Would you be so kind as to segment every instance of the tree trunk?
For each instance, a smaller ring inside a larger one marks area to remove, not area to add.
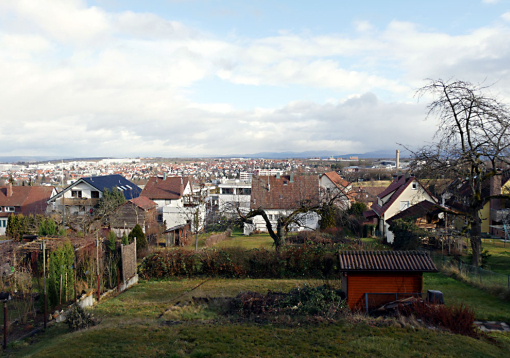
[[[280,222],[282,221],[278,220],[277,227],[277,232],[278,242],[279,240],[278,246],[282,246],[285,245],[285,230],[284,225]]]
[[[480,220],[478,217],[478,212],[474,215],[475,219],[471,224],[471,237],[472,259],[472,264],[475,266],[481,266],[482,262],[481,257],[482,250],[481,239],[481,225]]]

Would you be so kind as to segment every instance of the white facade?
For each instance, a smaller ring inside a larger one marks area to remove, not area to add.
[[[1,217],[0,220],[0,235],[4,235],[6,234],[6,230],[8,218],[6,217]]]
[[[321,192],[321,200],[328,200],[332,199],[336,197],[335,203],[341,210],[349,209],[351,205],[350,199],[345,195],[352,190],[352,185],[350,184],[340,190],[337,185],[330,180],[326,175],[322,175],[319,180],[319,184]]]
[[[320,216],[315,211],[296,215],[296,220],[299,224],[292,224],[288,227],[290,232],[317,230],[319,227]],[[262,216],[259,215],[252,218],[252,224],[244,224],[243,234],[247,235],[256,230],[263,232],[268,232],[265,220]],[[277,219],[282,216],[287,216],[291,214],[293,210],[265,210],[272,227],[275,232],[277,228]]]
[[[153,200],[157,205],[158,216],[160,220],[166,222],[166,229],[185,224],[189,221],[193,222],[197,221],[200,229],[205,221],[206,213],[206,208],[205,204],[198,205],[186,205],[185,200],[191,196],[192,192],[189,181],[183,191],[183,195],[178,199],[171,200],[153,199]],[[198,220],[197,220],[195,214],[198,213]],[[192,223],[192,231],[194,229]]]
[[[388,243],[393,243],[394,239],[394,234],[389,229],[389,224],[386,222],[393,216],[422,201],[428,201],[436,203],[436,201],[421,185],[417,180],[413,180],[396,199],[387,209],[383,214],[379,221],[379,229],[383,234],[385,232]],[[378,198],[378,203],[381,207],[390,199],[393,193],[389,193],[386,197]]]
[[[238,180],[233,181],[228,181],[223,183],[218,186],[219,190],[218,199],[218,208],[221,213],[233,212],[238,206],[243,212],[248,212],[250,208],[251,192],[251,182],[246,182]]]
[[[102,192],[85,182],[80,183],[75,185],[67,190],[63,193],[65,205],[70,214],[84,214],[88,212],[96,205],[98,200],[102,197]],[[47,212],[55,211],[60,212],[62,211],[62,195],[57,198],[51,197],[47,208]]]

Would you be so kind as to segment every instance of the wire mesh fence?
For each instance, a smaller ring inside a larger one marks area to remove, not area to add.
[[[433,260],[438,268],[454,273],[466,281],[475,284],[486,287],[503,289],[510,291],[510,275],[496,272],[479,267],[467,264],[455,257],[442,255],[432,255]]]

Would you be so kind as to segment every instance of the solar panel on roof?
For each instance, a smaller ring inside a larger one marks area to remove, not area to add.
[[[132,189],[132,187],[128,185],[126,185],[127,188]]]
[[[123,190],[127,190],[127,188],[121,185],[121,187]]]
[[[117,189],[121,191],[125,190],[123,189],[121,189],[123,188],[117,186]]]

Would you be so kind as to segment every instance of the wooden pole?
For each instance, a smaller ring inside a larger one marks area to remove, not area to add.
[[[42,243],[43,255],[43,262],[44,290],[44,329],[48,328],[47,327],[47,297],[46,278],[46,257],[45,253],[46,245],[44,239]]]
[[[120,274],[119,270],[120,271],[118,267],[117,268],[117,292],[120,292]]]
[[[7,328],[8,322],[8,318],[7,305],[7,301],[4,301],[4,332],[3,347],[5,351],[7,348],[7,336],[8,326]]]
[[[96,274],[97,272],[97,293],[98,297],[97,299],[99,303],[100,299],[100,284],[99,265],[99,239],[96,239],[96,261],[97,269]]]

